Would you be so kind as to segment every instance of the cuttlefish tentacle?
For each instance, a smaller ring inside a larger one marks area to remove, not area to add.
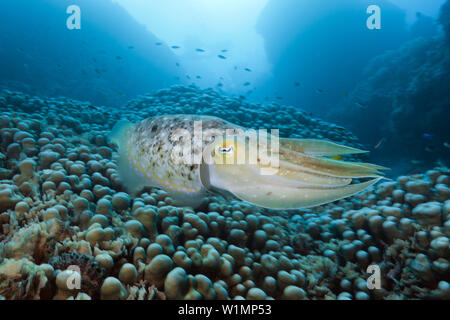
[[[351,154],[358,154],[367,153],[368,151],[361,150],[356,148],[340,145],[326,140],[306,139],[282,138],[279,139],[280,147],[288,149],[308,155],[315,156],[333,156]]]
[[[341,199],[358,193],[373,185],[383,178],[379,170],[383,167],[362,163],[354,163],[312,156],[310,150],[305,146],[310,146],[309,142],[302,145],[296,138],[289,141],[284,140],[277,154],[281,159],[275,171],[270,175],[261,174],[263,167],[260,162],[256,165],[222,164],[212,166],[209,175],[212,185],[218,188],[229,191],[237,197],[250,203],[263,207],[274,209],[288,209],[312,207]],[[341,146],[329,143],[321,145],[320,153],[317,148],[315,153],[320,156],[335,154]],[[353,183],[355,178],[360,179],[371,179],[358,183]],[[243,151],[238,145],[234,145],[236,152]],[[289,148],[289,142],[295,142],[295,147]],[[303,148],[305,153],[298,152],[300,144]],[[344,147],[340,149],[347,153],[351,151]],[[332,149],[328,153],[326,145]]]
[[[289,139],[283,138],[279,140],[279,150],[277,156],[279,157],[281,165],[294,171],[300,171],[318,174],[326,174],[330,176],[350,178],[365,177],[371,177],[376,178],[383,174],[377,170],[383,170],[388,169],[383,167],[367,163],[351,162],[325,158],[328,156],[335,156],[367,153],[367,151],[341,145],[332,142],[312,139]],[[272,143],[271,138],[268,139]]]
[[[356,163],[325,158],[315,157],[290,150],[284,148],[280,148],[280,164],[297,171],[303,171],[321,174],[326,174],[330,176],[351,178],[366,177],[378,177],[382,174],[378,171],[378,167],[370,164]]]
[[[302,187],[300,186],[312,186],[316,185],[318,186],[322,185],[327,186],[341,186],[349,184],[353,180],[350,178],[346,178],[334,177],[326,175],[296,170],[292,170],[284,166],[280,166],[277,171],[276,178],[281,181],[286,185]],[[251,168],[257,173],[261,168],[254,166]],[[275,175],[270,178],[275,179]]]
[[[369,169],[378,170],[390,170],[389,168],[373,164],[357,162],[353,162],[353,164],[358,165],[365,167]]]

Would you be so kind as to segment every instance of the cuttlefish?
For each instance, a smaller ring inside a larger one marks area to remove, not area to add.
[[[383,178],[381,171],[388,168],[366,163],[354,162],[332,159],[336,156],[365,153],[365,151],[324,140],[281,138],[271,133],[263,133],[246,129],[219,118],[199,115],[168,115],[145,119],[136,124],[122,120],[115,125],[110,135],[110,141],[118,146],[118,166],[122,184],[131,193],[136,193],[144,187],[154,187],[162,189],[169,193],[174,205],[197,207],[211,193],[238,198],[256,206],[273,209],[293,209],[317,206],[352,196],[370,187]]]

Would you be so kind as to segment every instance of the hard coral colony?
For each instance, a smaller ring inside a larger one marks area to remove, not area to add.
[[[301,110],[277,104],[253,105],[243,100],[221,96],[212,90],[201,90],[195,87],[174,86],[133,100],[127,106],[104,113],[86,103],[62,98],[46,99],[6,90],[0,91],[0,180],[0,295],[2,299],[121,299],[125,300],[168,299],[407,299],[450,299],[448,260],[450,256],[450,169],[442,167],[371,186],[357,195],[313,208],[289,210],[272,210],[208,192],[195,207],[177,205],[178,200],[167,190],[147,186],[131,194],[124,186],[119,168],[120,159],[117,146],[108,140],[113,125],[123,117],[135,123],[144,119],[164,114],[193,114],[215,116],[245,128],[272,127],[280,128],[280,137],[326,139],[356,148],[361,148],[354,136],[345,129],[310,116]],[[368,289],[368,265],[378,265],[381,273],[379,289]],[[354,156],[347,159],[361,163],[365,157]],[[72,282],[75,273],[80,276]]]

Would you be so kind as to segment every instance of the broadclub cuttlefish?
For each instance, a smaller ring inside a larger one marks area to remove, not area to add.
[[[144,187],[157,187],[169,193],[174,205],[198,207],[210,192],[228,196],[233,196],[256,206],[273,209],[294,209],[318,206],[354,195],[368,188],[384,178],[381,171],[388,168],[366,163],[337,160],[331,157],[343,155],[365,153],[365,151],[324,140],[280,138],[268,133],[263,138],[258,132],[246,129],[216,117],[195,115],[167,115],[146,119],[136,124],[123,120],[117,122],[110,135],[110,141],[118,145],[118,164],[121,181],[129,193],[136,193]],[[261,156],[263,148],[267,157]],[[267,159],[277,159],[270,163]]]

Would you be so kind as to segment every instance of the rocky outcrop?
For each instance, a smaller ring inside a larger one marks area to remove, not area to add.
[[[450,82],[450,48],[444,37],[437,37],[430,39],[418,38],[407,43],[397,50],[388,52],[373,59],[365,72],[365,80],[360,82],[346,100],[330,112],[330,116],[336,121],[349,128],[359,136],[361,140],[369,145],[374,146],[383,138],[384,144],[373,152],[384,159],[398,165],[400,159],[404,160],[402,166],[408,170],[419,167],[425,167],[437,161],[441,162],[450,157],[448,143],[450,139],[448,128],[448,121],[450,114],[450,94],[447,87]],[[449,1],[443,7],[440,21],[445,21],[444,26],[448,30],[448,23],[444,16],[448,14]]]

